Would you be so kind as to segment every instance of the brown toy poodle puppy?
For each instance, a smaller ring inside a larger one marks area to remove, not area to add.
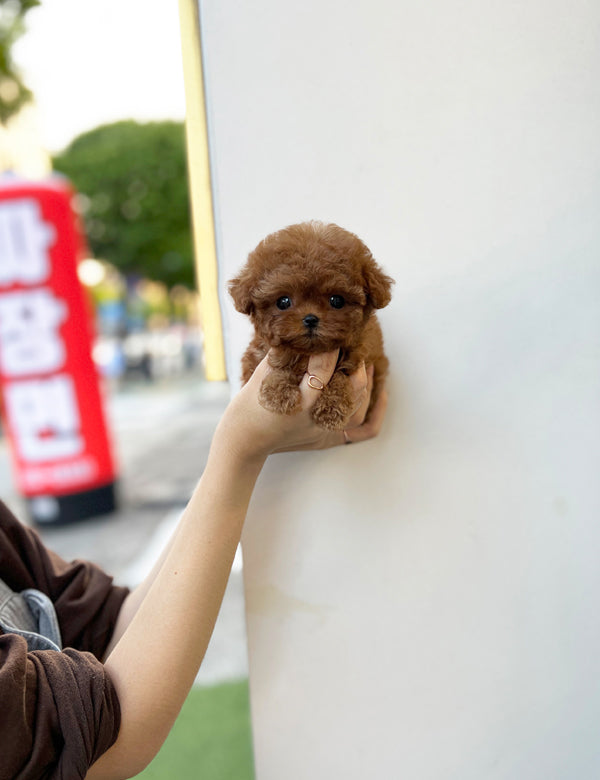
[[[367,418],[378,396],[387,372],[388,360],[384,354],[382,333],[374,311],[387,305],[391,298],[392,279],[384,274],[373,258],[367,246],[355,235],[334,224],[307,222],[290,226],[268,236],[250,253],[246,264],[229,285],[236,309],[250,317],[256,332],[242,359],[242,379],[245,383],[268,351],[273,347],[269,360],[273,369],[263,382],[258,400],[268,410],[293,415],[300,407],[299,384],[306,370],[309,355],[339,349],[340,353],[335,373],[311,411],[317,425],[330,430],[343,430],[352,414],[352,396],[348,376],[357,370],[362,361],[374,366],[373,389]],[[318,387],[320,379],[312,379],[313,385]]]

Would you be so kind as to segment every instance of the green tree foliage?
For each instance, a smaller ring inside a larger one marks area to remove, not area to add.
[[[27,12],[40,4],[39,0],[0,0],[0,124],[6,124],[10,118],[18,112],[24,104],[31,100],[32,94],[23,82],[13,61],[12,52],[14,43],[25,31],[24,18]]]
[[[93,254],[112,263],[125,274],[136,274],[172,285],[179,284],[194,287],[194,273],[189,208],[184,127],[182,123],[166,121],[141,124],[128,120],[99,127],[77,137],[68,148],[54,159],[55,170],[65,175],[79,193],[88,241]]]

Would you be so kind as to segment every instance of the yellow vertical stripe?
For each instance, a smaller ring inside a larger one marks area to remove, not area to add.
[[[218,271],[216,250],[206,115],[199,18],[198,11],[198,0],[179,0],[179,7],[186,106],[186,127],[189,179],[197,279],[200,291],[207,379],[219,381],[226,379],[226,372],[221,314],[218,291]]]

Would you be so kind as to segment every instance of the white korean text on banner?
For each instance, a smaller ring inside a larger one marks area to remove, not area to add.
[[[10,443],[17,487],[22,495],[31,501],[35,520],[79,519],[75,517],[58,518],[59,511],[87,516],[112,509],[114,504],[113,486],[115,474],[97,373],[92,357],[93,324],[90,309],[77,275],[77,262],[81,257],[84,244],[71,205],[73,193],[65,181],[57,178],[44,183],[0,182],[0,383],[3,417]]]

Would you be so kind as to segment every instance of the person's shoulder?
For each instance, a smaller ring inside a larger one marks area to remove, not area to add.
[[[4,502],[0,499],[0,535],[4,544],[11,543],[17,547],[25,541],[38,547],[41,542],[35,529],[20,520]]]
[[[13,513],[5,503],[0,498],[0,523],[5,524],[3,523],[10,524],[17,523],[19,522]]]

